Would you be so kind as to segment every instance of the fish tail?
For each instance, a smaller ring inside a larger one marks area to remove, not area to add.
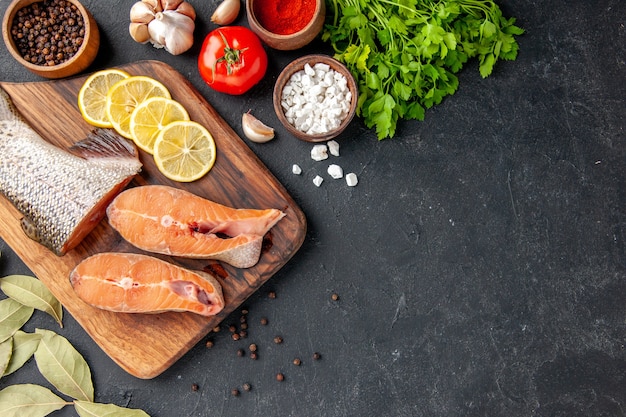
[[[138,152],[134,143],[126,139],[111,129],[103,129],[99,128],[90,132],[87,137],[71,146],[68,150],[75,155],[87,159],[118,159],[123,158],[138,159]]]

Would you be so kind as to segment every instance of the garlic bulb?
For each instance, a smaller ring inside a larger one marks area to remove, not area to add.
[[[155,48],[162,48],[174,55],[178,55],[190,49],[193,44],[193,32],[195,28],[196,12],[191,4],[183,0],[142,0],[137,2],[131,7],[129,33],[136,42],[143,43],[151,42]]]

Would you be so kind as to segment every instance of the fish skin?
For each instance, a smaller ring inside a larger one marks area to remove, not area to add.
[[[107,208],[108,222],[123,238],[134,246],[145,251],[179,257],[220,260],[238,268],[247,268],[255,265],[259,260],[262,248],[263,236],[287,214],[277,209],[237,209],[222,205],[181,189],[160,185],[146,185],[127,189],[119,194]]]
[[[155,314],[169,311],[190,312],[209,317],[217,314],[222,311],[225,305],[222,288],[218,280],[209,274],[184,268],[148,255],[128,253],[105,252],[90,256],[79,263],[70,274],[70,283],[79,298],[94,307],[120,313],[138,313]]]
[[[22,226],[27,236],[33,238],[60,256],[75,247],[104,218],[106,206],[133,178],[140,171],[141,165],[135,145],[108,129],[98,129],[66,151],[46,141],[28,125],[15,107],[7,93],[0,86],[0,192],[24,215]]]

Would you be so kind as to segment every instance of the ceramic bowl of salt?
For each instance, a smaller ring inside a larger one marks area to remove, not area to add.
[[[310,43],[321,32],[325,19],[325,0],[246,0],[246,10],[249,26],[265,44],[274,49],[281,50],[296,50]]]

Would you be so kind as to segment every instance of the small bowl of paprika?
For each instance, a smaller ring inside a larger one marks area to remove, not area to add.
[[[298,49],[310,43],[321,32],[325,19],[325,0],[246,0],[246,9],[249,26],[265,44],[274,49],[281,50],[293,50]]]
[[[2,24],[2,33],[7,49],[16,60],[30,71],[44,78],[57,79],[72,76],[86,69],[95,60],[100,44],[100,36],[97,23],[90,12],[77,0],[13,0],[6,9]]]

